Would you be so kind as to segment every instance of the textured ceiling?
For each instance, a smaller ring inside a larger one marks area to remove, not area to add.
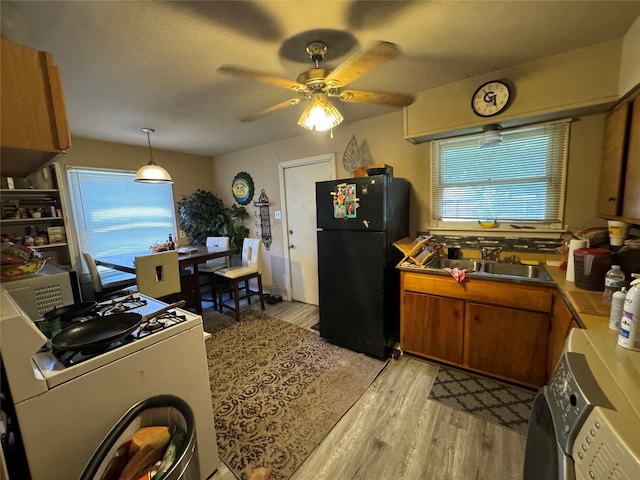
[[[60,68],[72,135],[133,145],[146,145],[146,136],[139,129],[148,126],[157,129],[151,140],[154,148],[212,156],[307,133],[295,124],[304,105],[290,107],[248,124],[237,119],[293,97],[286,89],[232,77],[216,72],[221,64],[236,64],[293,79],[312,66],[303,47],[320,34],[330,48],[323,66],[329,69],[380,39],[398,44],[404,54],[352,83],[351,88],[415,93],[455,81],[623,36],[640,13],[640,1],[351,1],[14,1],[2,1],[2,31],[33,47],[53,54],[54,61]],[[391,107],[336,102],[347,123],[393,111]]]

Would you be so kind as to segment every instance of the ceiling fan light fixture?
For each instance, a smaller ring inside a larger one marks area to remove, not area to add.
[[[484,148],[500,144],[502,141],[503,137],[500,132],[502,128],[499,124],[490,124],[483,127],[483,132],[479,139],[479,144],[481,148]]]
[[[342,115],[334,105],[332,104],[324,93],[313,93],[311,103],[303,112],[298,121],[298,125],[308,130],[325,131],[332,129],[341,123],[344,119]]]
[[[145,128],[140,129],[147,134],[150,159],[147,165],[145,165],[138,170],[135,178],[135,182],[156,184],[163,183],[174,183],[168,172],[162,167],[156,164],[153,159],[150,138],[151,133],[156,131],[152,128],[145,127]]]

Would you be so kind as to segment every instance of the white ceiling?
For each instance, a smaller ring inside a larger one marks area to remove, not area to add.
[[[327,30],[322,39],[330,46],[323,66],[330,69],[380,39],[400,45],[403,55],[355,81],[349,88],[415,93],[451,82],[623,36],[640,13],[640,1],[326,1],[19,1],[2,2],[2,31],[39,50],[51,52],[55,63],[60,67],[71,133],[75,136],[134,145],[146,145],[146,136],[140,129],[147,126],[157,129],[151,140],[154,148],[212,156],[307,133],[295,123],[304,105],[293,106],[246,124],[237,119],[293,97],[291,93],[278,87],[220,74],[216,69],[223,64],[238,64],[293,79],[312,66],[304,49],[307,41],[318,40],[316,30]],[[345,117],[345,123],[390,112],[391,107],[335,102]]]

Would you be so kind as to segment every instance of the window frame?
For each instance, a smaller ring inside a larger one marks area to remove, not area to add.
[[[162,229],[162,236],[151,241],[144,239],[137,240],[138,232],[134,235],[130,233],[140,228],[140,224],[131,221],[131,227],[119,232],[129,232],[127,238],[130,240],[135,239],[137,243],[128,241],[117,247],[106,252],[104,256],[110,256],[132,254],[138,254],[149,251],[150,245],[156,241],[165,241],[169,233],[176,234],[176,206],[172,184],[152,184],[136,183],[134,179],[137,172],[128,170],[66,165],[65,170],[65,180],[68,193],[68,199],[74,230],[74,237],[80,258],[83,252],[90,252],[94,258],[100,258],[101,253],[94,243],[85,244],[87,235],[85,231],[92,227],[86,227],[86,218],[85,211],[81,205],[82,201],[76,198],[80,180],[72,177],[78,172],[88,173],[92,172],[113,175],[124,175],[132,182],[126,189],[145,189],[149,191],[157,190],[162,198],[162,216],[157,217],[159,224],[164,224],[158,230]],[[120,207],[124,210],[140,207],[129,203]],[[139,197],[131,195],[127,198],[133,199]],[[118,218],[131,218],[131,215]],[[142,205],[150,203],[147,199]],[[117,274],[117,272],[104,272],[108,274],[112,273]]]
[[[465,231],[482,232],[487,235],[493,232],[518,232],[521,236],[523,232],[534,233],[560,233],[566,231],[564,221],[566,206],[566,194],[569,158],[570,118],[541,123],[526,125],[503,130],[503,141],[508,141],[509,136],[526,134],[527,130],[535,133],[544,127],[551,127],[558,130],[555,134],[559,136],[560,145],[557,147],[560,157],[555,167],[559,174],[559,182],[555,187],[556,193],[555,200],[558,204],[556,211],[559,217],[556,221],[498,219],[498,227],[489,229],[481,228],[480,221],[490,221],[494,218],[488,218],[469,220],[443,220],[439,209],[442,202],[435,197],[439,184],[436,180],[439,159],[438,150],[443,143],[460,141],[468,147],[469,143],[478,142],[482,133],[476,133],[434,140],[430,144],[430,193],[431,209],[429,221],[427,226],[430,231]],[[524,225],[536,228],[523,230],[517,228]],[[497,147],[484,147],[488,149]]]

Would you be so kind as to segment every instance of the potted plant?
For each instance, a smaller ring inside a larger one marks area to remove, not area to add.
[[[205,245],[208,236],[230,236],[230,246],[237,249],[241,249],[243,240],[249,235],[249,230],[242,223],[249,215],[245,208],[234,205],[230,208],[225,206],[222,200],[209,191],[199,189],[194,193],[185,197],[178,202],[180,221],[180,227],[195,245]]]

